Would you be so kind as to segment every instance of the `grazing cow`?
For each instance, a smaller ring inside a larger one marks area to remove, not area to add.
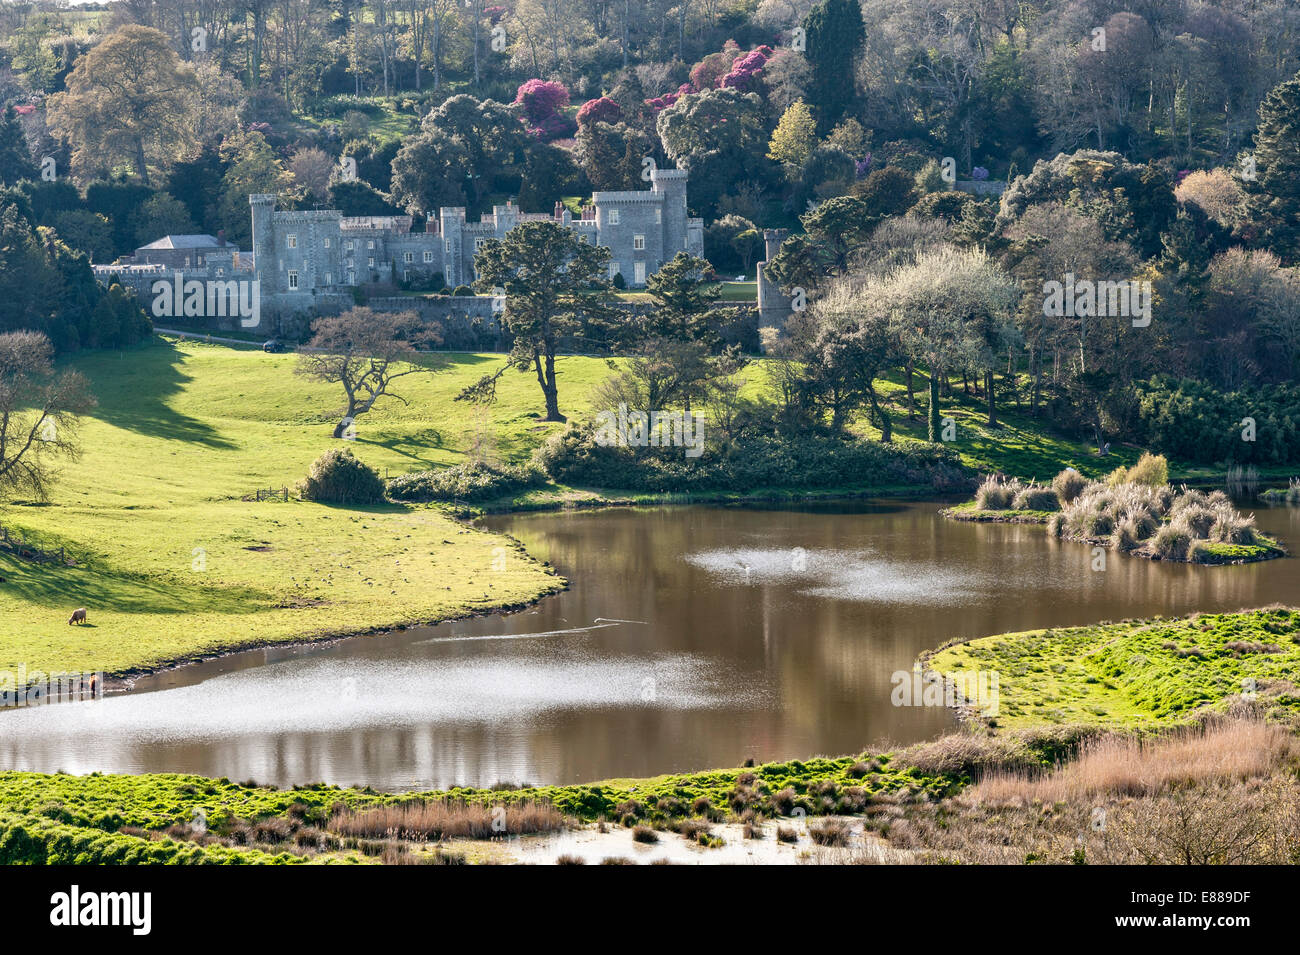
[[[77,608],[72,614],[68,622],[69,625],[83,623],[87,622],[87,610],[84,608]]]

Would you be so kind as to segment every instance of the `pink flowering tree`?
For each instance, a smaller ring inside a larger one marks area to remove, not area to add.
[[[532,125],[539,125],[569,104],[569,92],[561,83],[531,78],[518,88],[515,104],[522,106],[526,117]]]
[[[733,40],[728,40],[721,52],[710,54],[702,59],[690,72],[690,81],[695,92],[716,88],[731,69],[735,61],[742,55],[738,44]]]
[[[523,107],[524,121],[530,135],[545,142],[571,135],[576,128],[572,120],[559,111],[569,104],[569,93],[562,83],[537,79],[530,79],[518,88],[515,104]]]
[[[744,92],[754,91],[763,70],[773,55],[772,47],[763,45],[736,59],[733,63],[730,70],[719,82],[721,88],[734,88]]]
[[[577,122],[580,127],[598,122],[613,124],[617,123],[622,117],[622,110],[618,103],[607,97],[602,97],[585,102],[579,109],[577,115]]]

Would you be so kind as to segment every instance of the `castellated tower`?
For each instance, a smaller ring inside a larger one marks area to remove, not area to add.
[[[277,197],[273,194],[250,194],[249,199],[252,217],[252,249],[257,276],[263,281],[262,295],[279,291],[277,284],[278,271],[275,260],[275,242],[272,225],[272,215],[275,209]]]
[[[768,263],[776,257],[789,231],[782,229],[767,229],[763,232],[765,247],[765,259],[758,264],[756,276],[757,288],[757,300],[760,327],[772,327],[779,331],[783,329],[786,321],[793,312],[789,298],[783,295],[777,282],[769,278],[766,271]]]
[[[687,233],[687,173],[681,170],[656,168],[651,170],[652,193],[664,195],[662,222],[664,259],[670,259],[679,251],[687,251],[685,240]]]

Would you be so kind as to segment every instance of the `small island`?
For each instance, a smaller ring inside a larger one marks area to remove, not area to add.
[[[1047,485],[990,474],[976,491],[974,500],[945,510],[944,516],[963,521],[1045,524],[1050,535],[1151,559],[1206,564],[1245,563],[1283,556],[1287,553],[1280,543],[1257,530],[1254,517],[1242,515],[1223,491],[1208,492],[1169,485],[1167,459],[1147,453],[1131,467],[1120,467],[1101,480],[1091,481],[1072,467],[1062,471]]]

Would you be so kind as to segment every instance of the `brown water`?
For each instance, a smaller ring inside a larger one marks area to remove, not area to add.
[[[891,674],[911,667],[918,654],[950,639],[1042,627],[1300,601],[1295,559],[1209,569],[1106,554],[1106,570],[1094,572],[1090,547],[1048,539],[1040,526],[958,524],[940,518],[938,503],[880,503],[790,510],[667,508],[493,517],[484,524],[509,533],[571,580],[571,589],[519,614],[479,618],[320,646],[247,652],[139,681],[137,692],[100,701],[0,712],[0,768],[119,772],[180,771],[287,785],[319,780],[397,790],[516,781],[559,783],[737,765],[749,757],[765,760],[855,752],[879,741],[909,742],[936,735],[953,722],[945,709],[891,706]],[[1294,547],[1300,546],[1300,508],[1259,510],[1260,526]]]

